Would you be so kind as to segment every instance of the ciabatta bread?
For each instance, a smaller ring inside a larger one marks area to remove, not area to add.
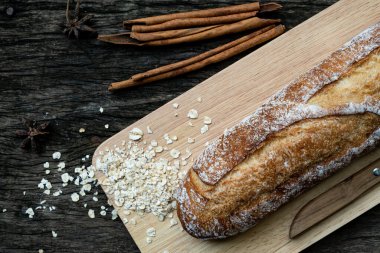
[[[265,216],[273,212],[285,203],[346,165],[355,157],[379,144],[380,134],[380,24],[379,22],[354,38],[320,64],[294,81],[233,128],[226,130],[224,134],[207,146],[195,162],[180,187],[178,195],[178,215],[184,229],[194,237],[206,239],[224,238],[249,229]]]

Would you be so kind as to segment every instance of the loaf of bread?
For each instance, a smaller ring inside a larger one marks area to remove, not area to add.
[[[380,22],[355,37],[317,66],[292,82],[249,116],[244,119],[237,125],[229,129],[207,146],[197,159],[183,181],[178,192],[178,215],[184,229],[194,237],[206,239],[224,238],[244,231],[252,227],[261,219],[304,191],[332,174],[349,163],[355,157],[379,145],[380,133]]]

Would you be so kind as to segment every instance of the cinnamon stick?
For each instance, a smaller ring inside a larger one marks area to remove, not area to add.
[[[265,27],[248,35],[242,37],[238,39],[224,45],[218,47],[206,52],[188,59],[171,64],[167,65],[142,73],[137,74],[132,76],[131,78],[136,81],[154,76],[168,72],[177,69],[196,63],[222,52],[235,46],[248,40],[265,32],[270,30],[276,26],[271,24],[271,26]]]
[[[214,26],[199,27],[183,29],[164,31],[160,31],[147,33],[131,32],[130,35],[131,38],[144,42],[144,41],[161,40],[165,39],[182,37],[191,35],[206,31],[217,27],[217,25],[212,25]]]
[[[206,26],[224,24],[232,23],[249,18],[253,17],[257,14],[257,10],[252,12],[247,12],[229,15],[223,16],[212,17],[196,18],[176,19],[167,21],[163,23],[154,25],[133,25],[131,29],[132,32],[137,32],[141,33],[163,31],[168,30],[172,30],[184,28]]]
[[[141,46],[163,46],[175,44],[192,42],[210,39],[213,38],[229,34],[237,33],[257,28],[265,27],[266,26],[281,22],[281,19],[262,19],[257,17],[253,17],[235,23],[218,26],[214,28],[201,32],[181,37],[150,41],[141,42],[132,38],[129,32],[117,34],[107,35],[99,35],[98,38],[99,40],[116,44],[130,45]]]
[[[272,2],[268,3],[260,4],[260,13],[267,12],[269,12],[276,11],[282,8],[282,5],[279,4],[274,2]]]
[[[111,84],[108,89],[111,91],[113,91],[124,88],[145,84],[151,82],[173,77],[193,71],[204,67],[211,64],[224,60],[271,39],[279,35],[285,31],[285,27],[283,25],[279,25],[269,30],[251,38],[245,41],[220,52],[197,62],[192,63],[192,64],[153,76],[139,80],[130,79],[125,81],[117,82]],[[238,39],[241,40],[242,38]]]
[[[130,32],[123,32],[125,33],[111,34],[103,35],[99,35],[97,39],[101,41],[110,43],[114,44],[123,45],[142,46],[144,46],[144,43],[140,43],[140,42],[130,37]]]
[[[239,5],[224,7],[193,11],[177,13],[162,15],[151,17],[142,18],[133,20],[124,21],[124,26],[128,26],[137,24],[152,25],[162,23],[167,21],[176,19],[195,18],[201,18],[210,17],[221,16],[239,13],[246,12],[257,11],[261,8],[259,2],[255,2],[253,3],[243,4]]]
[[[163,23],[155,25],[136,25],[132,26],[132,32],[141,32],[139,33],[154,32],[161,31],[172,30],[191,27],[208,26],[213,25],[228,24],[233,23],[238,21],[256,16],[257,11],[253,11],[251,12],[247,12],[229,15],[215,17],[197,18],[175,19],[167,21]]]
[[[159,46],[175,44],[186,43],[204,40],[222,36],[224,35],[237,33],[257,28],[259,28],[281,22],[281,19],[261,19],[257,17],[252,18],[248,19],[237,22],[236,23],[219,26],[209,30],[191,35],[176,38],[172,38],[161,40],[152,41],[145,43],[145,45],[154,46]]]

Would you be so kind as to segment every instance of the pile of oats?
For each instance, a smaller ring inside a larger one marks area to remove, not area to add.
[[[175,204],[174,195],[179,184],[180,160],[169,161],[163,158],[155,159],[157,147],[157,141],[153,140],[146,148],[140,148],[136,142],[130,141],[112,150],[106,149],[96,161],[96,169],[101,171],[106,177],[102,183],[107,193],[113,196],[115,206],[122,207],[126,210],[132,210],[138,213],[152,213],[161,221],[176,208]],[[134,128],[130,136],[133,141],[136,135],[143,136],[141,129]],[[180,154],[178,150],[173,149],[169,152],[174,158],[178,158]],[[162,152],[164,148],[158,150]]]
[[[185,174],[181,169],[181,166],[185,166],[192,153],[189,147],[182,154],[180,150],[173,148],[170,149],[164,145],[174,145],[173,143],[178,140],[178,136],[166,133],[162,136],[164,143],[161,147],[156,140],[147,141],[143,141],[144,133],[141,129],[136,127],[129,131],[129,142],[123,141],[120,146],[114,146],[112,149],[108,148],[100,152],[94,169],[101,171],[105,176],[101,183],[105,188],[106,193],[111,196],[115,205],[125,211],[130,212],[130,210],[137,212],[138,214],[151,213],[158,217],[159,221],[163,221],[166,217],[170,217],[170,227],[174,226],[178,223],[173,217],[173,212],[176,208],[175,194],[181,180]],[[202,134],[206,133],[212,123],[212,119],[208,116],[204,116],[200,130]],[[196,124],[195,120],[200,116],[196,109],[190,109],[186,116]],[[187,144],[191,144],[195,142],[195,138],[187,137]],[[176,111],[181,106],[177,103],[173,103],[172,106]],[[152,235],[150,232],[147,238],[147,243],[152,242]],[[153,133],[152,128],[149,126],[146,127],[148,134]],[[130,219],[129,224],[136,224],[136,220]],[[163,153],[165,157],[170,157],[170,161],[161,157]],[[196,101],[203,102],[200,96]],[[156,158],[157,153],[160,153],[160,158]],[[124,218],[123,222],[127,223],[128,219]],[[190,120],[189,126],[194,126]]]

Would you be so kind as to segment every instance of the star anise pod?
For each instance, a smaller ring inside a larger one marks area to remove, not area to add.
[[[50,122],[39,123],[35,120],[23,119],[23,123],[26,129],[27,130],[17,130],[16,133],[17,136],[25,138],[22,142],[20,146],[21,148],[26,149],[32,148],[32,150],[34,150],[38,152],[41,151],[42,147],[41,145],[44,140],[44,136],[45,138],[49,133],[48,129],[50,124]]]
[[[64,25],[64,29],[63,31],[69,39],[74,37],[78,39],[83,36],[90,37],[97,37],[97,31],[92,28],[88,25],[88,24],[93,17],[92,15],[86,15],[82,17],[80,14],[80,0],[77,0],[74,15],[72,15],[69,9],[70,9],[70,0],[67,1],[66,16],[66,22]]]

